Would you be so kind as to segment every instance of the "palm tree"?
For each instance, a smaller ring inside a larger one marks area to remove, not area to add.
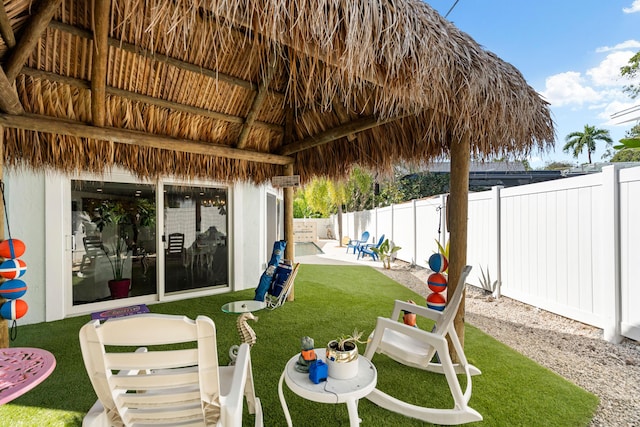
[[[608,130],[602,129],[596,129],[596,127],[586,124],[583,132],[575,131],[567,135],[565,138],[566,143],[563,148],[563,152],[569,152],[569,150],[573,150],[573,156],[577,159],[585,147],[587,148],[588,156],[588,163],[591,164],[591,155],[596,149],[596,141],[601,140],[610,144],[613,142]]]

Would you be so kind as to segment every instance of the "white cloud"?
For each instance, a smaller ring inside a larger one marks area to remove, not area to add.
[[[591,78],[592,83],[596,86],[619,86],[628,83],[628,81],[620,76],[620,68],[628,64],[629,59],[634,55],[634,52],[628,51],[612,52],[596,67],[587,70],[586,74]]]
[[[576,71],[570,71],[550,76],[545,80],[545,89],[540,93],[555,107],[569,106],[574,107],[586,107],[591,110],[601,110],[611,103],[617,100],[629,101],[628,97],[622,90],[623,85],[630,84],[629,80],[620,76],[620,68],[627,64],[634,52],[630,51],[612,51],[597,66],[587,70],[584,74]]]
[[[640,41],[630,39],[616,45],[612,47],[608,46],[599,47],[596,50],[597,53],[607,52],[616,50],[635,49],[640,48]],[[640,2],[640,0],[636,1]]]
[[[595,66],[586,70],[582,69],[552,75],[546,78],[544,90],[539,92],[550,102],[556,124],[556,133],[557,149],[562,146],[563,137],[570,132],[581,129],[585,123],[608,129],[615,142],[624,136],[624,132],[632,126],[633,122],[625,121],[634,118],[627,115],[624,119],[619,117],[612,118],[611,116],[637,104],[639,100],[633,100],[621,89],[630,83],[640,83],[640,78],[636,78],[632,82],[627,78],[620,77],[620,68],[628,64],[629,59],[640,47],[640,42],[635,40],[628,40],[611,47],[603,47],[598,49],[598,53],[603,53],[601,61]],[[635,1],[640,8],[640,0]],[[562,154],[556,153],[554,158]]]
[[[628,14],[633,13],[640,12],[640,0],[634,0],[630,8],[622,8],[623,12]]]
[[[591,103],[599,101],[601,97],[599,93],[591,87],[587,86],[583,78],[579,72],[571,71],[554,75],[547,78],[545,82],[545,90],[540,93],[555,107],[570,105],[577,105],[581,106],[585,103]]]

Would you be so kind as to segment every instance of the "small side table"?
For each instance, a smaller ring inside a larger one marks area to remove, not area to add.
[[[288,361],[280,378],[278,388],[278,393],[288,426],[292,427],[291,417],[285,400],[282,386],[284,380],[290,390],[299,396],[315,402],[337,404],[346,402],[349,415],[350,427],[358,427],[361,421],[358,415],[357,408],[358,400],[366,396],[374,390],[377,382],[377,371],[372,362],[359,354],[358,374],[354,379],[340,380],[328,377],[326,382],[314,383],[309,379],[308,373],[302,373],[295,370],[295,366],[299,356],[299,352]],[[326,350],[322,348],[315,348],[317,359],[326,361]]]
[[[264,301],[248,300],[240,301],[231,302],[224,304],[221,308],[223,312],[228,313],[234,313],[238,314],[257,311],[262,309],[266,307],[266,303]]]
[[[24,394],[45,380],[53,371],[56,365],[55,357],[48,351],[42,349],[32,348],[4,348],[0,349],[0,404],[4,404]]]

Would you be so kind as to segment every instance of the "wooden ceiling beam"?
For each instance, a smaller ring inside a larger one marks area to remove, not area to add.
[[[106,106],[106,90],[108,49],[107,38],[108,40],[110,0],[93,0],[93,43],[91,69],[91,103],[92,121],[95,126],[105,126]]]
[[[248,138],[249,132],[254,123],[257,114],[265,100],[271,82],[275,73],[277,62],[277,55],[274,54],[272,60],[270,62],[266,77],[263,80],[260,85],[257,93],[248,112],[247,116],[244,122],[238,139],[237,148],[241,149],[245,148]]]
[[[247,150],[242,150],[224,145],[214,144],[207,142],[175,138],[150,134],[143,132],[110,127],[98,127],[79,122],[32,114],[16,115],[0,114],[0,126],[47,133],[114,142],[179,152],[207,155],[232,159],[279,165],[293,164],[294,159],[288,156]]]
[[[167,64],[180,69],[204,75],[213,79],[219,80],[232,85],[241,87],[248,90],[257,91],[258,87],[255,83],[223,73],[216,70],[207,69],[197,65],[183,61],[158,53],[140,47],[132,44],[109,37],[108,40],[108,45],[144,57],[150,57],[157,61]],[[51,21],[48,26],[54,29],[72,34],[83,38],[92,39],[91,32],[57,21]],[[271,90],[270,93],[279,96],[285,95],[281,92]]]
[[[0,111],[2,111],[11,114],[23,114],[24,110],[20,101],[15,87],[8,79],[1,66],[0,68]]]
[[[112,87],[106,86],[106,93],[117,96],[135,102],[139,102],[186,113],[198,115],[230,123],[242,124],[244,121],[242,117],[232,115],[174,102]],[[21,71],[25,75],[58,83],[65,84],[74,87],[84,89],[90,89],[90,85],[88,81],[60,75],[55,73],[39,70],[28,67],[24,67]],[[279,125],[255,120],[253,123],[254,126],[268,129],[274,132],[283,133],[283,127]]]
[[[332,103],[332,107],[338,118],[341,124],[345,124],[349,122],[350,118],[346,109],[339,101],[334,100]],[[354,142],[356,139],[356,135],[354,134],[347,135],[347,140],[350,142]]]
[[[39,7],[36,13],[32,15],[28,22],[25,26],[19,41],[9,53],[8,59],[5,63],[5,71],[7,79],[11,82],[13,82],[35,47],[40,40],[42,33],[46,28],[60,4],[61,0],[43,0],[39,2]]]
[[[281,146],[277,151],[278,154],[285,155],[290,155],[302,151],[326,144],[333,141],[347,136],[353,134],[392,122],[407,116],[397,117],[379,121],[375,116],[367,116],[325,131],[292,144]]]
[[[8,16],[4,4],[0,4],[0,34],[5,42],[5,43],[10,50],[16,45],[16,41],[14,33]]]

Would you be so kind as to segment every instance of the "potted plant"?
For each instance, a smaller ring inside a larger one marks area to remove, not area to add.
[[[326,350],[326,361],[328,368],[328,375],[333,378],[338,379],[349,379],[358,375],[358,343],[367,343],[360,340],[363,332],[354,331],[352,335],[345,336],[341,336],[334,340],[329,341]]]
[[[96,225],[101,234],[107,225],[114,225],[114,230],[113,237],[108,241],[103,243],[102,248],[110,265],[112,271],[113,279],[108,282],[111,295],[113,299],[128,297],[130,289],[131,279],[123,277],[125,265],[128,261],[130,256],[130,252],[127,244],[123,226],[129,222],[130,216],[122,204],[118,202],[104,201],[95,209],[97,216],[93,221]]]
[[[389,240],[390,239],[386,239],[377,247],[372,247],[371,250],[377,254],[379,258],[382,262],[385,269],[391,269],[391,261],[393,254],[401,249],[401,247],[393,245]]]

